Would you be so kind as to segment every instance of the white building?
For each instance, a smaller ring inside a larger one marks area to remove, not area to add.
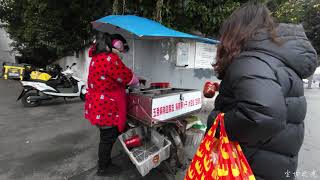
[[[10,48],[10,43],[12,42],[9,37],[8,33],[3,29],[5,28],[0,28],[0,64],[1,66],[3,62],[15,62],[15,58],[13,53],[11,52],[12,50],[11,46]]]

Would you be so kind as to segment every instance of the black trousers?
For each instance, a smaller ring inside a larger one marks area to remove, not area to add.
[[[117,139],[119,132],[117,128],[118,127],[99,127],[100,133],[100,140],[98,154],[98,168],[102,169],[106,169],[111,162],[111,156],[112,148]]]

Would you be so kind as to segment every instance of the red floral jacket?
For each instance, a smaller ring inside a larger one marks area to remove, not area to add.
[[[86,93],[85,112],[85,118],[89,120],[92,125],[105,126],[117,126],[119,131],[121,132],[124,130],[126,121],[126,104],[127,106],[125,88],[127,84],[129,84],[133,77],[133,72],[127,67],[125,65],[116,53],[101,53],[93,55],[90,48],[89,53],[92,57],[89,69],[87,95]]]

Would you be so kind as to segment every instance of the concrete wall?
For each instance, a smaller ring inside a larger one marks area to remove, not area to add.
[[[91,58],[88,57],[88,49],[85,49],[85,50],[79,53],[79,58],[77,58],[74,56],[69,56],[62,58],[55,62],[56,63],[60,65],[63,69],[64,71],[66,68],[66,66],[70,66],[74,63],[76,63],[76,65],[72,68],[74,71],[75,75],[85,81],[86,81],[88,74],[88,69]]]
[[[12,42],[9,37],[5,30],[2,28],[0,28],[0,66],[1,66],[3,62],[10,62],[14,63],[15,61],[14,55],[11,52],[12,48],[10,47],[10,43]]]

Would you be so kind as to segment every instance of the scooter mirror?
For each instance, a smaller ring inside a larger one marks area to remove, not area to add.
[[[69,66],[66,66],[66,68],[69,68]]]
[[[72,66],[76,65],[78,63],[73,63]]]

